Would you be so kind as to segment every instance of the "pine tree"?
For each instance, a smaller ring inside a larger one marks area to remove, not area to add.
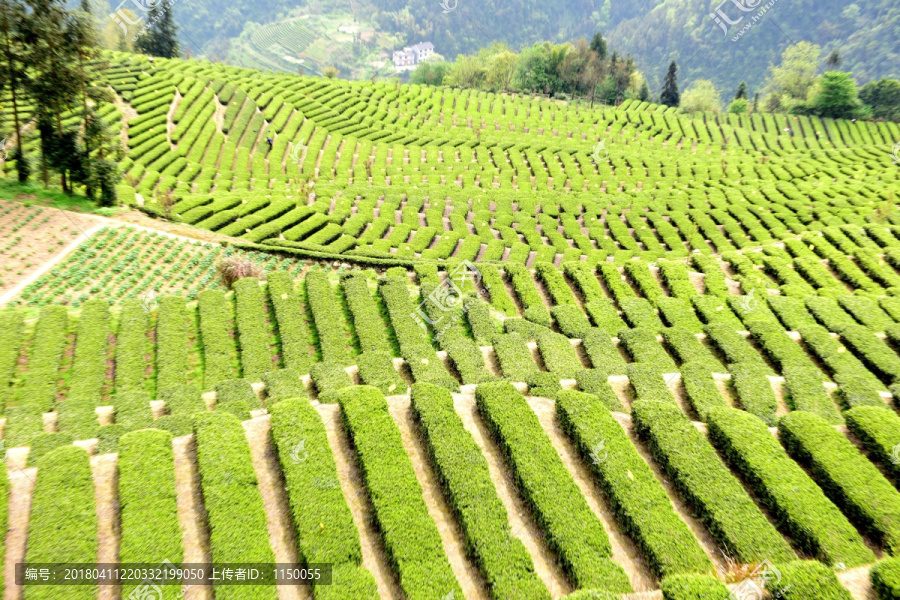
[[[841,64],[843,60],[838,49],[834,49],[829,55],[826,61],[826,63],[831,70],[837,69]]]
[[[171,5],[165,2],[153,6],[148,14],[148,26],[135,42],[135,50],[153,56],[165,58],[174,58],[179,56],[179,43],[176,36],[177,28],[172,16]]]
[[[660,103],[672,107],[677,107],[680,102],[680,95],[677,80],[677,62],[673,60],[670,64],[669,68],[664,80],[662,91],[660,95]]]
[[[650,91],[648,85],[646,81],[644,81],[640,89],[639,94],[639,100],[644,101],[649,101],[650,97]]]
[[[590,43],[590,49],[597,53],[601,59],[606,59],[607,53],[607,44],[601,33],[598,31],[593,37]]]
[[[734,98],[735,100],[742,99],[748,99],[748,90],[746,82],[743,81],[740,83]]]

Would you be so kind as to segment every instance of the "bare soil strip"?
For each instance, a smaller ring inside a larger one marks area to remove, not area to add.
[[[585,463],[579,456],[577,450],[560,428],[556,417],[554,401],[544,398],[528,397],[528,402],[556,450],[559,456],[581,491],[592,511],[598,516],[610,540],[612,548],[612,560],[622,567],[627,574],[635,591],[649,591],[658,588],[658,581],[649,568],[640,550],[619,526],[607,499]]]
[[[360,535],[363,559],[362,564],[375,578],[380,598],[384,600],[404,600],[398,583],[388,561],[379,532],[372,516],[372,508],[366,494],[361,474],[348,436],[342,425],[339,405],[333,404],[313,404],[323,419],[330,447],[335,460],[339,482],[352,514],[354,522]]]
[[[556,558],[547,546],[540,528],[534,520],[527,506],[517,491],[513,476],[505,461],[502,452],[491,437],[487,428],[477,413],[474,396],[454,394],[454,405],[466,429],[477,443],[486,459],[489,471],[499,497],[506,509],[512,534],[521,541],[531,556],[537,574],[551,593],[552,598],[560,598],[573,590],[556,561]]]
[[[15,564],[25,560],[28,526],[33,494],[37,473],[37,468],[21,469],[15,468],[7,472],[10,484],[9,509],[9,519],[5,542],[6,548],[4,560],[4,600],[20,600],[23,596],[23,587],[15,585]]]
[[[95,489],[95,500],[97,508],[98,526],[98,563],[115,563],[119,562],[120,532],[118,489],[117,454],[105,454],[97,456],[92,456],[90,460]],[[119,586],[107,585],[100,585],[99,590],[98,600],[111,600],[118,599],[121,591]]]
[[[266,513],[270,541],[277,563],[299,563],[297,544],[276,452],[269,435],[270,419],[268,415],[242,422],[251,452],[252,461]],[[279,600],[289,600],[312,599],[312,594],[308,586],[281,585],[277,588]]]
[[[409,396],[389,396],[388,401],[389,411],[400,432],[404,447],[412,462],[418,480],[423,490],[423,496],[430,515],[436,524],[442,540],[445,553],[467,600],[490,600],[486,585],[476,566],[465,554],[465,538],[441,489],[438,478],[431,464],[425,445],[418,430],[412,411]],[[435,590],[438,595],[442,594],[441,590]]]
[[[178,516],[183,535],[184,563],[211,563],[211,558],[207,516],[203,503],[198,470],[196,460],[196,450],[193,435],[174,438],[173,442]],[[185,586],[184,600],[212,600],[212,590],[210,586]]]
[[[877,600],[877,597],[872,587],[869,575],[870,573],[870,567],[864,566],[837,573],[837,576],[842,586],[848,589],[855,600]]]

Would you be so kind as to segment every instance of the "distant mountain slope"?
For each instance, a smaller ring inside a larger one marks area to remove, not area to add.
[[[183,41],[195,51],[227,48],[225,41],[238,35],[248,21],[268,24],[296,7],[311,14],[341,12],[375,23],[382,32],[399,34],[401,39],[434,41],[437,52],[451,59],[459,53],[471,53],[497,40],[517,48],[544,40],[559,42],[592,35],[598,29],[610,40],[611,48],[633,55],[656,91],[669,60],[679,60],[682,84],[698,78],[711,79],[727,94],[745,79],[753,90],[763,84],[768,67],[789,44],[804,40],[822,45],[824,55],[836,48],[844,59],[843,69],[852,71],[859,82],[886,76],[900,76],[900,5],[894,0],[862,0],[848,5],[838,0],[559,0],[375,0],[298,3],[288,0],[194,0],[173,5]],[[731,25],[727,33],[709,16],[718,8]],[[749,22],[752,26],[733,42],[737,35]],[[753,22],[761,10],[765,15]]]

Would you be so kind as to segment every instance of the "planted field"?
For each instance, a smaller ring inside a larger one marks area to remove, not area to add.
[[[893,124],[797,118],[793,137],[772,116],[686,115],[644,102],[604,107],[512,95],[263,73],[216,64],[109,53],[105,79],[133,112],[123,127],[128,146],[122,195],[133,208],[230,238],[217,246],[124,226],[102,229],[30,285],[0,315],[0,401],[10,465],[38,470],[29,516],[25,485],[13,478],[1,495],[11,508],[10,539],[7,556],[88,559],[115,549],[111,561],[132,557],[264,561],[286,558],[334,564],[334,585],[289,591],[214,586],[215,598],[380,598],[555,599],[582,590],[591,598],[723,599],[752,585],[783,598],[895,599],[898,594],[900,402],[900,173],[888,154],[899,133]],[[248,256],[266,273],[224,286],[216,275],[216,260],[231,254]],[[307,43],[301,31],[260,27],[250,40],[264,48]],[[4,202],[0,227],[27,229],[46,215]],[[63,503],[52,502],[69,470],[77,479]],[[752,576],[759,566],[774,565],[778,578]],[[75,515],[78,526],[52,526]],[[102,493],[90,495],[90,475]]]

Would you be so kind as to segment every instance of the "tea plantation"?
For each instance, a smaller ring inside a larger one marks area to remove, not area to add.
[[[900,597],[900,172],[890,153],[900,136],[896,123],[835,121],[773,114],[687,116],[666,107],[628,101],[617,108],[456,89],[290,76],[198,62],[109,53],[98,71],[118,96],[101,114],[120,125],[128,148],[120,194],[137,211],[217,233],[217,244],[197,244],[137,229],[103,228],[0,310],[0,407],[9,476],[0,486],[0,516],[7,524],[3,574],[8,598],[129,598],[135,588],[25,586],[24,596],[11,596],[15,562],[134,563],[186,562],[331,564],[333,584],[313,586],[165,586],[158,598],[272,599],[613,599],[718,600],[745,598],[895,600]],[[215,260],[235,254],[251,257],[265,274],[222,286],[215,277]],[[282,44],[276,33],[263,28],[253,43]]]

